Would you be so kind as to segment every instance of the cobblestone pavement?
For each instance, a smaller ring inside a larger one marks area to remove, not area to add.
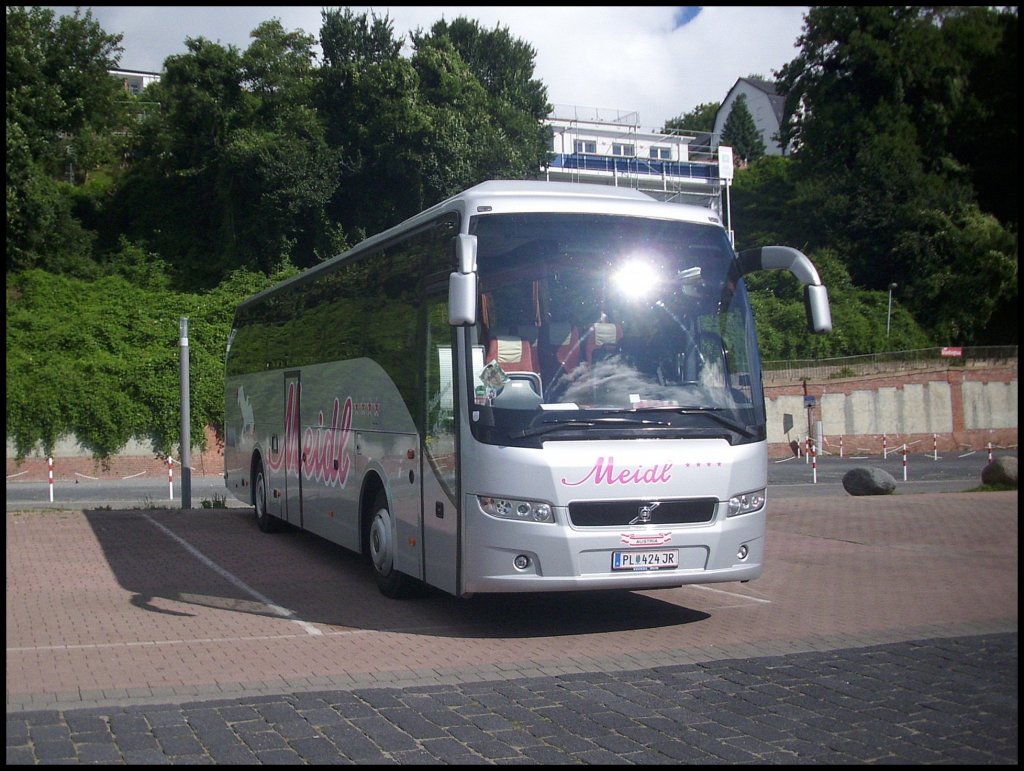
[[[93,763],[108,764],[670,764],[693,763],[770,764],[904,763],[909,764],[1018,764],[1018,699],[1017,632],[925,640],[830,651],[713,661],[701,664],[438,685],[311,692],[186,703],[7,713],[7,764]]]

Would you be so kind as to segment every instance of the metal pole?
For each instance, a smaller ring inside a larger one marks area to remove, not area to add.
[[[735,245],[735,234],[731,217],[731,197],[730,193],[731,187],[729,181],[726,181],[725,186],[726,200],[725,204],[727,221],[728,221],[728,235],[730,240],[730,244]]]
[[[181,317],[179,324],[180,360],[181,420],[181,479],[182,509],[191,509],[190,448],[191,444],[190,435],[189,369],[188,330],[188,317]]]
[[[889,337],[891,325],[892,292],[897,287],[897,283],[890,283],[888,290],[888,301],[887,324],[886,336]]]

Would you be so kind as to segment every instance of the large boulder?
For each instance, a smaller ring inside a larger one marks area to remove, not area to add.
[[[871,467],[856,467],[847,472],[843,477],[842,482],[845,490],[850,494],[855,496],[868,495],[883,495],[890,494],[896,489],[896,482],[892,475],[882,469]]]
[[[1018,459],[1014,456],[1002,456],[995,459],[984,467],[981,475],[982,483],[988,485],[1012,485],[1015,489],[1018,485]]]

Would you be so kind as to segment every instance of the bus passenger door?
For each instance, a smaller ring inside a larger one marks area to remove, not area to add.
[[[301,387],[300,372],[295,371],[284,374],[285,409],[285,439],[284,500],[281,514],[281,518],[293,525],[302,527],[302,468],[304,464],[302,441],[301,402]]]
[[[453,328],[448,323],[447,286],[429,293],[427,304],[425,380],[426,390],[424,402],[426,413],[422,418],[423,434],[421,464],[424,577],[427,583],[453,594],[457,592],[458,576],[458,539],[459,533],[457,444],[455,419],[457,403]]]

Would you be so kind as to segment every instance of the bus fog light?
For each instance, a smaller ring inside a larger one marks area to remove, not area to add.
[[[741,545],[737,553],[737,558],[742,561],[746,559],[749,553],[749,548],[745,545]]]
[[[514,559],[514,566],[519,570],[524,570],[530,566],[530,560],[528,556],[522,554],[518,554]]]

